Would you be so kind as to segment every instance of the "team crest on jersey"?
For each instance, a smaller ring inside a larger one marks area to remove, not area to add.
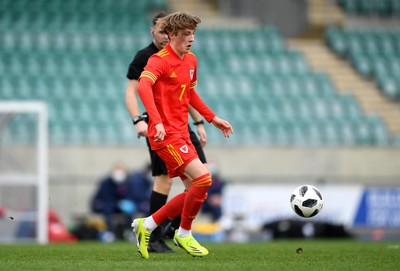
[[[186,144],[180,147],[180,151],[186,154],[188,153],[188,147]]]
[[[194,73],[194,72],[195,71],[191,69],[190,72],[190,78],[192,81]]]

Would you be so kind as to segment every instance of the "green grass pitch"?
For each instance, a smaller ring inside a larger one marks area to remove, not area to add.
[[[170,254],[150,254],[150,259],[146,260],[140,258],[134,243],[120,242],[109,244],[80,242],[76,244],[25,245],[0,245],[0,270],[38,270],[42,271],[49,270],[98,270],[139,270],[166,271],[171,270],[175,271],[184,270],[192,271],[199,270],[203,271],[212,270],[289,270],[294,271],[309,270],[400,270],[400,242],[362,242],[347,240],[284,240],[261,243],[248,243],[244,244],[224,243],[203,243],[210,251],[209,256],[202,258],[193,258],[181,249],[175,248],[176,253]]]

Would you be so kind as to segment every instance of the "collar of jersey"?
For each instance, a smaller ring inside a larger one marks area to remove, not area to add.
[[[170,43],[168,43],[165,48],[167,50],[169,50],[167,51],[171,53],[170,54],[174,56],[174,57],[180,61],[183,61],[186,56],[186,54],[183,55],[185,56],[181,59],[176,53],[170,45]]]

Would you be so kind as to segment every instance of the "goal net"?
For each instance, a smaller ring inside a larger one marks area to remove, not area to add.
[[[7,243],[32,241],[44,244],[48,242],[48,163],[48,135],[47,108],[45,103],[40,102],[0,101],[0,230],[0,242]]]

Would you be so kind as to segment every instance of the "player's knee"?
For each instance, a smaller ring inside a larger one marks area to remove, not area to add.
[[[209,188],[211,186],[212,182],[211,175],[210,173],[207,173],[197,178],[192,181],[192,185],[196,187],[200,187]]]

